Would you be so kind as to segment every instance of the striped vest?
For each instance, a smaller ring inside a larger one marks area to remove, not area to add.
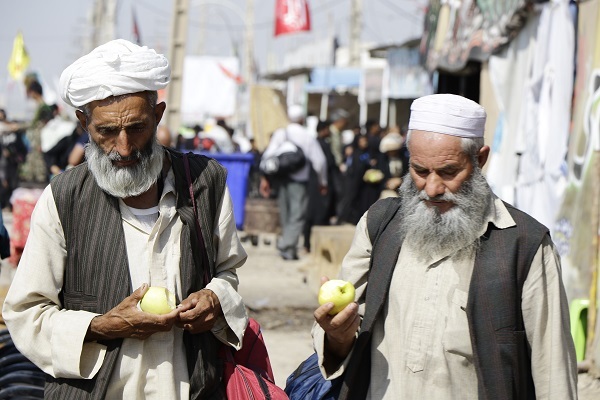
[[[480,246],[477,252],[470,284],[466,310],[474,356],[474,364],[478,379],[478,397],[482,400],[501,399],[506,400],[535,399],[535,389],[532,376],[530,357],[521,308],[522,289],[534,257],[544,237],[549,234],[548,229],[530,216],[505,203],[508,210],[517,225],[506,229],[498,229],[490,224],[487,231],[480,239]],[[400,198],[388,198],[377,202],[370,208],[367,216],[369,233],[373,244],[369,277],[365,298],[365,313],[349,364],[344,375],[339,399],[365,399],[369,387],[372,327],[375,320],[381,316],[381,309],[387,299],[392,276],[400,252],[401,240],[399,230],[394,228],[401,224],[401,216],[397,211],[400,205]]]
[[[82,310],[103,314],[110,310],[133,292],[130,277],[121,215],[117,198],[110,196],[99,188],[93,176],[84,163],[54,178],[51,183],[52,190],[65,237],[67,253],[63,285],[60,295],[63,308],[70,310]],[[195,230],[194,217],[181,153],[168,149],[164,150],[169,152],[175,177],[176,207],[183,224],[181,236],[181,259],[180,263],[183,299],[204,287],[203,272],[206,267],[213,271],[215,258],[212,233],[218,207],[224,193],[226,181],[226,170],[214,160],[202,156],[190,154],[189,160],[200,224],[210,265],[206,266],[198,248],[191,245],[191,239],[195,243]],[[190,374],[190,399],[224,399],[221,387],[221,368],[217,359],[219,343],[211,332],[194,335],[184,332],[188,370]],[[116,362],[119,355],[122,339],[100,342],[108,347],[102,367],[93,379],[60,379],[49,378],[45,390],[45,399],[103,399]]]

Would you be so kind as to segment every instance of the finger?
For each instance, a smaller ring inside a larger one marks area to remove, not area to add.
[[[333,317],[330,323],[330,326],[335,329],[346,330],[353,328],[356,320],[360,318],[358,314],[358,305],[355,303],[351,303],[346,307],[339,313]]]
[[[320,280],[322,286],[325,282],[326,282],[330,280],[327,276],[322,276]]]
[[[149,287],[150,286],[146,283],[143,283],[139,288],[132,293],[131,297],[136,300],[141,300],[144,295],[147,291]]]
[[[195,307],[185,311],[180,312],[179,316],[179,320],[185,322],[189,322],[194,321],[199,319],[202,320],[208,319],[209,317],[214,311],[210,306],[210,304],[204,302],[200,302],[195,305]]]
[[[183,329],[188,331],[194,334],[197,333],[204,332],[210,330],[214,326],[214,322],[216,322],[212,319],[202,320],[198,319],[198,320],[183,325]]]
[[[315,320],[321,325],[323,325],[321,324],[327,322],[332,318],[329,314],[330,311],[334,308],[334,304],[330,302],[329,302],[322,305],[318,308],[315,310],[314,315]]]
[[[162,315],[166,320],[171,321],[176,321],[178,318],[181,311],[181,310],[176,307],[171,312]]]
[[[186,311],[195,308],[199,301],[198,298],[199,294],[198,293],[200,292],[195,292],[197,293],[193,293],[181,302],[179,306],[182,310]]]

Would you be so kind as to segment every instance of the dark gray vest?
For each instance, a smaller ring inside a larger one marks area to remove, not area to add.
[[[533,259],[544,237],[549,234],[548,229],[528,215],[505,203],[517,226],[506,229],[498,229],[490,224],[487,231],[481,238],[481,244],[477,252],[469,290],[469,295],[466,310],[474,356],[474,363],[478,379],[479,398],[483,400],[496,399],[535,399],[535,391],[531,370],[531,359],[525,332],[521,309],[522,289]],[[375,203],[368,213],[368,227],[373,246],[368,284],[365,296],[366,310],[352,356],[344,376],[340,399],[365,399],[369,385],[371,329],[387,299],[392,275],[400,252],[401,240],[397,227],[401,224],[401,216],[397,211],[400,205],[400,198],[389,198]]]
[[[85,163],[55,177],[51,183],[52,190],[65,237],[67,253],[63,287],[60,293],[63,308],[70,310],[82,310],[103,314],[110,310],[132,293],[122,221],[117,199],[101,191]],[[181,153],[166,149],[170,153],[175,179],[177,211],[183,223],[181,238],[181,260],[180,264],[183,298],[205,286],[203,276],[204,268],[210,268],[212,277],[215,256],[211,231],[215,221],[217,209],[223,196],[226,182],[226,170],[214,160],[198,155],[189,155],[190,167],[201,229],[211,265],[206,266],[197,246],[192,246],[190,238],[195,238],[194,218]],[[190,399],[219,399],[224,397],[220,384],[221,368],[217,359],[218,341],[211,332],[195,335],[185,332],[184,338],[190,381]],[[101,369],[93,379],[50,379],[46,384],[45,399],[103,399],[122,344],[121,339],[101,342],[107,346],[107,353]]]

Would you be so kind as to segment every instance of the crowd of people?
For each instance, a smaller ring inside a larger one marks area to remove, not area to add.
[[[65,170],[81,163],[84,159],[83,149],[88,140],[88,134],[78,123],[61,115],[57,104],[45,104],[42,86],[34,74],[25,79],[27,97],[35,103],[35,109],[33,117],[28,121],[13,121],[8,118],[4,110],[0,110],[0,204],[3,209],[12,207],[10,200],[12,193],[18,187],[34,187],[43,188],[52,178]]]
[[[375,121],[370,120],[362,127],[349,128],[349,123],[352,119],[351,114],[341,108],[333,112],[330,120],[318,121],[314,133],[306,127],[307,115],[301,106],[293,105],[288,108],[289,126],[274,132],[262,157],[269,157],[276,153],[284,138],[301,147],[309,162],[302,169],[283,176],[272,176],[256,171],[262,178],[260,194],[264,197],[277,197],[280,212],[281,238],[277,246],[284,260],[298,259],[298,250],[310,253],[312,226],[348,224],[356,225],[362,216],[378,199],[398,195],[397,191],[408,168],[409,153],[405,143],[406,129],[401,130],[397,127],[383,128]],[[291,186],[299,187],[291,196],[286,194]]]
[[[338,399],[456,398],[577,399],[577,365],[569,325],[569,311],[560,271],[560,259],[546,227],[493,195],[481,171],[491,150],[483,141],[486,112],[479,104],[456,95],[433,95],[414,100],[407,131],[383,130],[374,121],[348,135],[349,114],[341,109],[317,125],[317,135],[307,132],[303,107],[289,107],[289,125],[274,132],[261,158],[279,157],[292,152],[302,161],[284,176],[273,177],[259,167],[261,195],[278,197],[283,231],[277,246],[283,259],[293,259],[310,212],[310,223],[356,223],[355,237],[341,267],[340,277],[353,283],[357,291],[356,300],[332,316],[333,303],[325,303],[314,311],[313,340],[322,379],[342,381]],[[90,139],[84,150],[86,162],[66,169],[46,184],[32,214],[30,235],[1,312],[17,349],[46,373],[45,399],[225,399],[220,348],[240,349],[249,319],[238,289],[238,270],[248,258],[237,232],[225,168],[209,156],[187,154],[159,144],[160,123],[167,106],[157,96],[170,82],[169,60],[153,50],[119,39],[101,45],[66,68],[60,78],[62,99],[75,109],[75,117]],[[160,286],[172,293],[178,306],[161,316],[145,312],[137,306],[151,286]],[[25,163],[43,162],[41,132],[30,138]],[[45,126],[46,107],[41,104],[34,125]],[[45,166],[38,179],[46,182],[52,170]],[[41,94],[35,84],[30,95]]]

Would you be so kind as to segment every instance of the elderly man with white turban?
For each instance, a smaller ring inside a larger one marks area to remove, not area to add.
[[[340,277],[356,285],[356,301],[334,316],[328,314],[334,304],[324,304],[315,311],[314,343],[322,373],[328,379],[341,378],[341,399],[571,399],[577,398],[577,371],[574,347],[570,333],[568,305],[561,277],[560,261],[547,229],[531,217],[503,202],[492,193],[481,171],[490,151],[483,138],[486,113],[477,103],[456,95],[440,94],[419,98],[412,103],[409,123],[408,146],[410,153],[409,172],[399,190],[399,197],[380,200],[365,213],[357,227],[352,245],[343,262]]]
[[[61,76],[62,99],[77,109],[76,116],[90,135],[90,143],[85,149],[87,162],[57,176],[45,190],[33,212],[29,238],[3,308],[3,315],[17,348],[47,374],[46,399],[201,399],[223,398],[217,354],[220,342],[238,349],[247,323],[245,308],[237,291],[238,280],[236,270],[245,262],[246,256],[237,235],[224,168],[212,159],[190,155],[186,164],[182,154],[158,145],[156,137],[157,127],[165,110],[165,102],[157,103],[157,91],[169,84],[170,68],[165,57],[146,47],[141,47],[124,40],[115,40],[100,46],[68,67]],[[142,311],[138,304],[150,286],[166,288],[175,296],[178,306],[165,314],[157,315]],[[190,194],[193,190],[198,213],[197,225]],[[203,240],[205,251],[198,246]]]

